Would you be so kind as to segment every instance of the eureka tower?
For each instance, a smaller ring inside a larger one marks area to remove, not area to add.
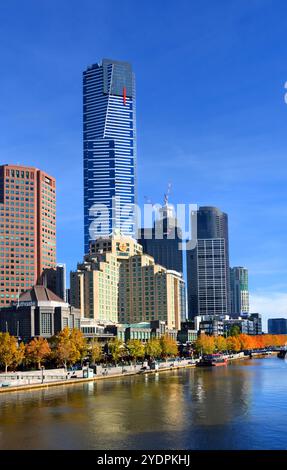
[[[131,65],[126,62],[107,59],[103,59],[101,63],[89,66],[83,73],[83,132],[84,154],[84,233],[85,253],[89,253],[89,242],[99,237],[108,235],[116,229],[120,230],[122,234],[135,237],[136,231],[136,218],[135,214],[136,194],[136,119],[135,80]]]

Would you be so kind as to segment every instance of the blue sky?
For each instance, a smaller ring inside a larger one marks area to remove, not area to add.
[[[139,200],[142,204],[145,195],[157,202],[161,202],[168,183],[172,182],[171,202],[218,206],[229,214],[231,264],[249,267],[252,310],[271,316],[287,315],[287,285],[286,240],[287,216],[286,192],[287,106],[284,101],[284,85],[287,80],[286,44],[287,40],[287,3],[283,0],[202,0],[117,1],[79,0],[1,0],[0,7],[0,161],[4,163],[18,163],[38,166],[57,178],[58,261],[66,262],[70,270],[83,255],[82,160],[82,69],[106,57],[132,62],[137,82],[138,165]]]

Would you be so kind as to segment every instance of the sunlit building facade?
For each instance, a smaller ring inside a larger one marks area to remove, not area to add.
[[[101,63],[91,65],[83,72],[83,130],[84,152],[84,232],[85,254],[89,252],[89,242],[99,237],[111,234],[114,229],[119,228],[124,235],[136,236],[136,221],[135,210],[136,196],[136,120],[135,77],[130,63],[107,59],[103,59]]]
[[[183,298],[185,290],[185,284],[181,273],[170,271],[162,266],[156,264],[151,256],[143,254],[141,245],[131,237],[125,237],[119,234],[115,234],[108,237],[103,237],[91,242],[89,254],[85,256],[84,262],[79,264],[77,271],[71,273],[71,304],[81,309],[83,317],[92,318],[96,320],[115,323],[132,324],[141,322],[164,321],[170,329],[180,329],[181,320],[185,314],[181,310],[185,308],[185,298]]]
[[[56,268],[56,184],[55,179],[46,173],[36,168],[16,165],[1,165],[0,170],[0,307],[7,306],[18,298],[20,294],[40,281],[41,275],[44,269]]]

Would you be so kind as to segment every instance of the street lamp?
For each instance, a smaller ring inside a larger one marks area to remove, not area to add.
[[[44,379],[44,366],[41,366],[41,382],[43,385]]]

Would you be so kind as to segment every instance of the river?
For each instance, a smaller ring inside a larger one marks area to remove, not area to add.
[[[226,367],[187,369],[152,375],[128,377],[53,388],[35,391],[1,394],[0,399],[0,449],[169,449],[287,449],[286,425],[287,421],[287,362],[273,357],[264,359],[246,360]]]

